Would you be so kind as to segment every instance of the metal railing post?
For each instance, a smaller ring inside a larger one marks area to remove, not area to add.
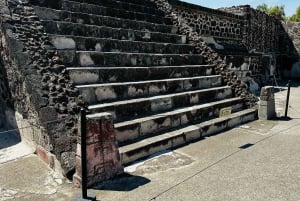
[[[85,109],[81,109],[81,158],[82,176],[82,198],[87,199],[87,167],[86,144],[86,113]]]
[[[288,83],[288,88],[286,101],[285,114],[285,118],[287,118],[289,104],[290,92],[290,81],[291,83],[290,79]]]
[[[75,200],[76,201],[96,201],[96,197],[93,193],[89,193],[87,192],[88,188],[87,183],[88,185],[87,176],[87,145],[86,141],[87,135],[86,127],[87,129],[86,111],[85,109],[81,109],[80,116],[80,124],[81,144],[81,182],[82,194],[80,195],[76,195]]]

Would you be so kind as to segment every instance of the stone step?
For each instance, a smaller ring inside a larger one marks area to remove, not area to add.
[[[108,112],[112,114],[116,122],[119,122],[128,119],[136,118],[142,116],[153,114],[164,111],[170,111],[176,108],[191,106],[197,104],[206,103],[210,102],[224,99],[232,97],[232,89],[228,86],[221,87],[217,87],[208,89],[204,89],[198,90],[157,96],[142,98],[118,101],[114,102],[91,105],[88,108],[91,113],[95,113]]]
[[[56,49],[61,50],[65,50],[69,49],[87,51],[112,52],[131,52],[136,53],[140,52],[147,53],[170,54],[192,54],[195,52],[194,46],[186,44],[161,43],[136,41],[122,40],[102,38],[88,37],[75,36],[67,35],[57,35],[49,34],[49,38]]]
[[[74,12],[78,12],[90,14],[94,14],[98,15],[116,17],[124,19],[128,19],[140,21],[144,21],[161,24],[171,24],[171,22],[170,18],[165,18],[165,17],[154,14],[147,13],[143,12],[135,12],[127,10],[120,9],[107,7],[99,6],[90,4],[82,3],[71,1],[64,0],[61,5],[61,9]]]
[[[156,5],[153,1],[149,0],[142,0],[144,1],[138,0],[116,0],[120,2],[125,2],[138,5],[143,5],[149,7],[156,7]],[[94,0],[96,1],[98,0]]]
[[[46,20],[41,20],[48,34],[68,35],[81,36],[95,37],[100,38],[108,38],[122,40],[140,41],[149,42],[174,43],[183,44],[187,43],[186,42],[186,36],[175,34],[155,32],[136,30],[119,28],[115,28],[103,26],[91,25],[77,23],[56,21]]]
[[[164,16],[164,13],[156,8],[155,4],[148,5],[148,6],[142,3],[143,4],[135,4],[130,2],[115,0],[67,0],[70,2],[76,2],[83,3],[87,4],[100,6],[107,7],[124,10],[129,10],[134,12],[147,13],[154,15],[163,16]],[[62,0],[64,1],[66,0]]]
[[[39,16],[40,20],[57,21],[68,21],[68,22],[84,24],[104,26],[116,28],[120,28],[137,30],[157,32],[168,33],[177,33],[178,27],[170,25],[160,24],[153,23],[144,21],[139,21],[127,19],[123,19],[115,17],[96,15],[77,12],[73,12],[62,10],[57,10],[45,7],[35,6],[35,13]]]
[[[169,93],[174,93],[183,91],[203,89],[213,87],[219,87],[222,83],[221,76],[218,75],[214,76],[204,76],[188,78],[178,78],[159,80],[155,80],[135,82],[130,82],[108,83],[103,84],[81,85],[77,86],[77,87],[87,103],[91,105],[92,104],[103,102],[120,100],[137,98],[146,97],[157,95],[161,95]]]
[[[128,6],[141,6],[145,7],[156,8],[156,4],[154,2],[147,0],[142,1],[140,0],[100,0],[72,0],[70,1],[75,1],[83,3],[95,4],[100,5],[113,7],[114,6],[119,6],[115,4],[121,4],[124,6],[122,7],[128,8]],[[126,4],[128,5],[123,5]]]
[[[38,5],[45,6],[53,8],[60,8],[61,4],[62,4],[62,0],[56,0],[58,1],[52,0],[48,0],[44,1],[38,0],[30,0],[30,3],[34,5]],[[144,1],[138,0],[114,0],[112,1],[118,2],[131,4],[140,5],[147,7],[149,7],[156,8],[156,4],[153,2],[149,0],[142,0]],[[99,0],[86,1],[82,0],[71,0],[73,1],[82,2],[86,2],[93,3],[98,2],[100,3],[105,0]],[[109,3],[110,0],[106,0],[104,1],[108,3]]]
[[[239,98],[231,98],[223,100],[199,105],[195,105],[190,107],[179,109],[174,110],[169,112],[161,113],[145,117],[123,122],[117,123],[115,125],[115,129],[116,137],[119,143],[119,145],[132,143],[158,133],[174,128],[181,127],[197,122],[210,120],[210,119],[219,117],[219,113],[222,108],[231,107],[231,111],[232,113],[240,111],[244,108],[243,99]]]
[[[179,78],[201,76],[206,76],[213,75],[214,66],[210,65],[185,65],[181,66],[163,66],[141,67],[75,67],[67,68],[69,72],[69,75],[74,83],[78,85],[81,84],[91,84],[113,82],[131,82],[145,80],[161,79],[174,78]]]
[[[228,116],[214,119],[198,124],[193,125],[180,129],[149,138],[143,140],[132,144],[120,147],[119,149],[122,163],[125,165],[146,157],[158,152],[169,149],[173,149],[179,146],[182,146],[191,142],[201,139],[206,136],[212,135],[220,132],[234,127],[241,124],[257,119],[257,110],[253,109],[249,109],[234,113]]]
[[[59,50],[59,54],[64,64],[68,65],[91,66],[100,66],[107,67],[112,66],[116,67],[121,66],[153,66],[176,65],[199,65],[203,64],[203,58],[201,55],[191,54],[164,54],[142,53],[136,53],[114,52],[107,52],[85,51],[81,51]]]

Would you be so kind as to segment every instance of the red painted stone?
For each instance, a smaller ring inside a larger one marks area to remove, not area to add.
[[[43,146],[38,145],[36,148],[36,152],[39,157],[48,165],[52,168],[54,164],[54,158],[47,150],[42,147]]]
[[[111,116],[99,116],[95,115],[91,117],[92,118],[87,117],[87,124],[86,128],[87,134],[87,170],[88,186],[89,186],[114,177],[123,173],[123,167],[120,160],[120,157],[115,135],[113,122]],[[75,181],[73,182],[75,186],[78,186],[78,182],[81,182],[81,146],[78,142],[77,148],[76,159],[76,174],[74,175]]]

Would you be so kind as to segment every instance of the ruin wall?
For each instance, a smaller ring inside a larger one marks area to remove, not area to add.
[[[66,175],[74,171],[76,146],[78,134],[78,115],[81,106],[85,105],[79,92],[71,82],[65,67],[62,63],[60,56],[57,54],[44,30],[42,25],[28,1],[2,0],[0,2],[0,48],[1,92],[1,102],[7,102],[6,97],[10,96],[9,101],[11,104],[11,108],[0,108],[4,110],[14,109],[17,114],[13,114],[20,131],[21,136],[31,141],[38,147],[42,147],[46,154],[53,155],[58,159]],[[7,118],[12,118],[4,115],[4,121],[8,122]],[[50,161],[49,165],[53,166],[54,161]]]
[[[75,155],[78,131],[77,122],[79,109],[84,106],[84,101],[77,90],[73,85],[59,55],[57,54],[49,40],[48,36],[44,34],[44,29],[30,4],[26,1],[8,0],[0,0],[0,51],[1,55],[0,60],[0,127],[5,125],[5,106],[9,105],[16,110],[31,129],[27,133],[33,133],[32,139],[36,144],[41,146],[51,153],[55,155],[60,162],[66,174],[74,169]],[[195,43],[198,53],[204,55],[209,63],[216,64],[218,71],[229,85],[233,86],[235,94],[250,98],[249,106],[255,104],[256,99],[248,94],[245,87],[236,79],[236,75],[241,76],[259,76],[269,64],[263,59],[263,55],[256,54],[248,56],[248,52],[255,49],[255,52],[273,52],[290,55],[296,52],[293,47],[297,47],[299,52],[299,25],[287,25],[291,38],[294,39],[294,44],[290,42],[289,38],[280,21],[272,17],[246,6],[228,8],[221,10],[210,9],[174,0],[168,0],[172,5],[177,18],[173,18],[175,24],[181,26],[182,33],[189,34],[189,43]],[[242,68],[246,72],[240,72]],[[211,47],[217,51],[212,51]]]
[[[284,23],[283,25],[290,38],[293,43],[293,45],[295,48],[298,55],[299,57],[300,53],[300,22],[286,22],[288,23]]]
[[[283,76],[287,78],[295,78],[299,79],[300,77],[300,22],[288,22],[283,24],[285,30],[289,36],[290,39],[294,48],[293,52],[290,53],[292,54],[286,55],[282,55],[280,58],[280,62],[279,60],[281,67]]]

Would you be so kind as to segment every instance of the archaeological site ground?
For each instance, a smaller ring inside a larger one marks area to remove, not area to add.
[[[0,0],[0,131],[18,129],[21,138],[36,148],[36,153],[52,168],[61,168],[63,174],[79,186],[81,181],[81,131],[86,131],[88,178],[89,185],[123,174],[125,166],[137,160],[167,149],[173,149],[257,119],[257,102],[261,87],[274,84],[279,80],[300,78],[300,23],[283,22],[275,17],[245,5],[218,9],[211,9],[175,0],[4,0]],[[82,128],[80,114],[81,109],[87,111],[86,124]]]

